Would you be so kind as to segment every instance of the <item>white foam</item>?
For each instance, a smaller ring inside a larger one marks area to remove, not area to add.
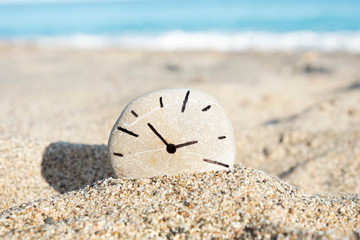
[[[326,33],[308,32],[297,32],[281,33],[259,32],[223,33],[211,32],[204,32],[192,33],[177,31],[160,34],[129,34],[114,36],[90,35],[80,34],[68,36],[56,37],[38,37],[17,39],[11,40],[15,42],[27,42],[34,43],[41,46],[55,48],[59,47],[64,48],[97,49],[113,47],[130,50],[140,50],[155,51],[162,50],[166,51],[199,50],[236,51],[256,50],[263,51],[292,51],[315,50],[329,52],[338,51],[360,53],[360,31],[356,32],[330,32]]]

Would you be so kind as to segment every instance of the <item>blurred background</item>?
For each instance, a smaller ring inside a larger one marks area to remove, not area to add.
[[[236,138],[236,162],[244,166],[261,170],[313,193],[360,193],[360,1],[356,0],[237,0],[176,0],[80,1],[62,0],[34,1],[0,0],[0,209],[32,200],[80,188],[111,175],[111,169],[107,160],[107,142],[111,128],[126,105],[137,96],[159,88],[182,87],[202,90],[214,96],[226,110],[233,125]]]
[[[52,46],[63,46],[85,48],[100,48],[112,46],[127,49],[168,50],[190,49],[239,50],[257,49],[266,50],[290,50],[319,49],[329,51],[340,50],[360,52],[360,2],[356,0],[305,0],[300,2],[293,0],[273,0],[269,1],[261,0],[250,1],[242,0],[200,0],[194,1],[186,0],[182,1],[168,0],[128,0],[120,1],[52,0],[42,1],[30,0],[16,1],[0,0],[0,38],[7,41],[21,41],[30,42]]]

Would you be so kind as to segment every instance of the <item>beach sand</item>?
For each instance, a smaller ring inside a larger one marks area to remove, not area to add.
[[[158,52],[124,51],[116,49],[94,50],[48,49],[27,45],[2,43],[0,47],[0,238],[103,238],[120,237],[201,238],[241,238],[261,236],[267,239],[278,237],[289,238],[360,238],[360,86],[360,55],[339,53],[299,52],[268,53],[260,52]],[[181,87],[200,89],[216,97],[227,112],[233,124],[236,138],[236,166],[234,170],[133,180],[115,179],[107,159],[107,142],[111,128],[126,104],[139,95],[158,88]]]

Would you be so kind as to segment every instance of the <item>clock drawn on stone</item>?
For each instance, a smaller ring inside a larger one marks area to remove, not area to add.
[[[213,97],[199,90],[178,88],[156,90],[135,99],[126,106],[111,131],[108,144],[109,156],[114,173],[118,177],[137,178],[170,175],[218,170],[224,170],[232,168],[235,160],[235,140],[232,125],[225,111]]]

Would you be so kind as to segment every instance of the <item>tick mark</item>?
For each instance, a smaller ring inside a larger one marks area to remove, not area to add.
[[[115,153],[114,151],[113,155],[121,157],[123,157],[123,154],[119,153]]]
[[[226,136],[219,136],[218,139],[221,140],[226,138]]]
[[[189,98],[190,91],[187,91],[185,98],[183,102],[181,113],[182,112],[186,111],[185,110],[186,105],[188,101],[188,96]]]
[[[210,109],[211,107],[211,105],[209,105],[204,108],[201,110],[204,112]]]
[[[203,161],[213,164],[219,165],[224,167],[229,168],[229,165],[224,163],[219,162],[214,160],[207,159],[203,159]]]
[[[135,136],[133,137],[138,137],[139,135],[133,132],[121,127],[118,127],[117,129],[130,135]]]
[[[162,97],[159,98],[160,103],[160,107],[163,108],[163,106]]]
[[[136,117],[138,117],[138,114],[134,111],[132,109],[131,113]]]

